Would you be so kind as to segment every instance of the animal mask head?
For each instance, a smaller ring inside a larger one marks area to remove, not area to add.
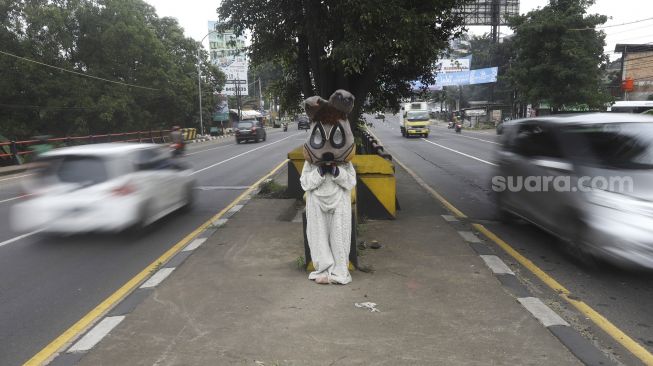
[[[309,136],[304,146],[303,153],[306,160],[315,165],[320,165],[349,162],[355,154],[355,146],[354,139],[347,116],[352,110],[354,103],[354,96],[346,90],[337,90],[330,97],[328,101],[316,96],[310,97],[304,101],[304,108],[312,123]]]

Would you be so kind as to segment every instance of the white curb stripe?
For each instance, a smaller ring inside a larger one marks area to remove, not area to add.
[[[229,220],[227,219],[222,218],[214,221],[213,220],[213,225],[217,227],[220,227],[224,225]]]
[[[546,305],[539,299],[534,297],[527,297],[525,298],[519,298],[518,301],[536,318],[546,327],[549,327],[555,325],[569,326],[569,324],[557,314]]]
[[[175,269],[176,268],[163,268],[156,272],[156,273],[140,286],[140,288],[151,288],[156,286],[160,283],[172,273]]]
[[[229,210],[230,214],[232,212],[234,213],[240,211],[243,207],[243,205],[241,204],[237,205],[236,205],[231,209]]]
[[[514,273],[500,258],[495,255],[479,255],[484,261],[488,267],[492,270],[493,273],[498,274],[507,274],[514,275]]]
[[[200,238],[194,240],[183,249],[182,252],[192,251],[196,249],[201,245],[208,239],[206,238]]]
[[[451,222],[455,222],[459,221],[455,216],[451,215],[441,215],[446,221]]]
[[[94,327],[83,337],[70,348],[67,352],[70,353],[87,351],[91,349],[99,342],[125,318],[125,316],[115,316],[111,317],[106,317]]]
[[[480,243],[481,241],[474,233],[467,231],[458,231],[459,234],[465,241],[475,243]]]

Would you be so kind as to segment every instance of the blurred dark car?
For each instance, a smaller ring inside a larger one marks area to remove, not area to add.
[[[588,114],[523,119],[503,123],[502,145],[498,153],[497,173],[492,179],[492,188],[496,193],[497,205],[503,219],[516,215],[559,237],[570,251],[584,262],[596,263],[595,259],[603,259],[619,265],[653,269],[653,116],[616,113],[592,113]]]
[[[235,138],[237,143],[239,144],[244,141],[253,141],[257,143],[260,141],[266,141],[266,132],[261,122],[255,119],[248,119],[238,122],[235,131]]]
[[[309,116],[303,115],[298,117],[297,122],[298,126],[298,130],[306,129],[306,130],[310,129],[310,121],[308,117]]]

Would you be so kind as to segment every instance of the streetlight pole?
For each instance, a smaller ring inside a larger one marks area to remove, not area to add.
[[[201,78],[201,70],[200,51],[203,47],[202,43],[203,43],[204,39],[211,34],[217,32],[214,30],[208,32],[201,40],[198,49],[197,53],[198,71],[198,87],[199,107],[200,125],[200,129],[201,135],[204,135],[203,121],[202,104]]]

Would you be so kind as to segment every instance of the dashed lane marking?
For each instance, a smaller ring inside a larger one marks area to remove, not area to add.
[[[486,264],[492,271],[493,273],[498,274],[507,274],[514,275],[514,273],[500,258],[495,255],[480,255],[480,256]]]
[[[168,277],[175,269],[176,268],[162,268],[153,275],[145,282],[139,287],[143,289],[155,287]]]
[[[124,320],[125,316],[115,316],[111,317],[106,317],[77,342],[68,350],[68,353],[83,352],[87,351],[94,347],[98,343],[113,329]]]
[[[525,298],[519,298],[518,301],[537,319],[546,327],[557,325],[568,326],[570,325],[556,313],[543,303],[540,299],[533,297],[527,297]]]
[[[458,233],[465,241],[473,243],[480,243],[481,241],[474,233],[467,231],[459,231]]]
[[[423,138],[421,140],[433,145],[437,146],[439,147],[450,151],[464,156],[481,162],[490,165],[494,166],[498,166],[498,165],[489,161],[470,155],[451,148],[433,142],[427,139]]]
[[[199,238],[194,240],[183,249],[182,251],[192,251],[196,249],[204,243],[207,239],[208,238]]]

